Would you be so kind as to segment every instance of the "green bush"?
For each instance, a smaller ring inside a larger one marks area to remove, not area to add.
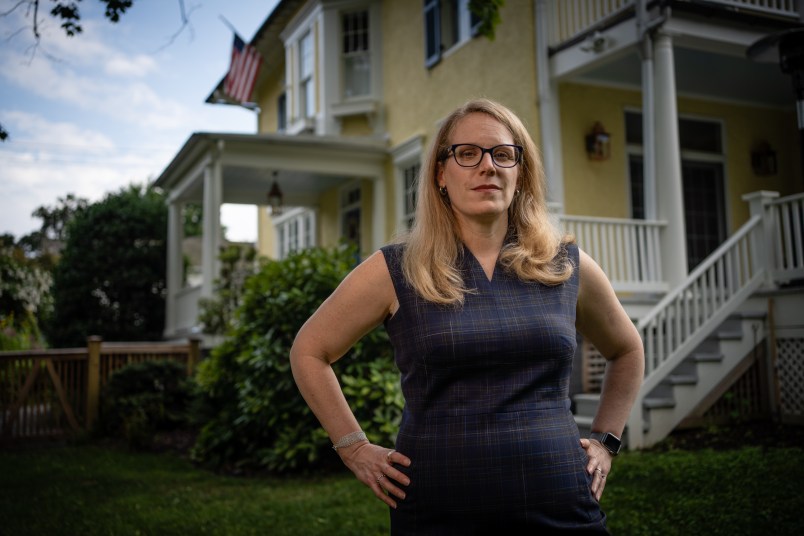
[[[176,361],[163,360],[161,361],[148,361],[126,366],[113,373],[104,389],[102,409],[99,421],[99,430],[103,435],[125,439],[133,448],[144,448],[151,445],[157,432],[169,431],[186,428],[192,423],[191,417],[195,386],[193,379],[187,376],[186,366]]]
[[[242,305],[236,312],[225,340],[199,368],[198,378],[208,421],[202,429],[192,453],[194,459],[206,465],[224,469],[245,471],[263,469],[279,472],[318,468],[338,460],[331,450],[329,440],[298,391],[290,370],[289,351],[296,334],[302,325],[352,268],[355,257],[354,249],[344,247],[332,250],[314,249],[296,253],[281,261],[268,263],[245,283]],[[391,346],[384,328],[377,328],[360,341],[334,366],[359,422],[372,441],[391,445],[401,416],[402,398],[397,373],[393,365]]]

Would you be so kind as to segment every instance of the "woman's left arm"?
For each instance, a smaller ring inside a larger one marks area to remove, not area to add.
[[[607,360],[599,407],[592,424],[592,432],[609,433],[621,437],[644,376],[644,350],[641,338],[635,326],[624,310],[605,274],[593,259],[580,250],[580,282],[576,318],[576,328]],[[605,484],[605,478],[611,468],[612,454],[596,440],[582,439],[581,442],[589,457],[588,472],[593,475],[592,492],[599,501]]]

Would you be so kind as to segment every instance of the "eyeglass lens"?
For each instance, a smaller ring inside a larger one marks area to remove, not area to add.
[[[453,154],[455,159],[458,164],[464,167],[473,167],[477,165],[481,162],[483,156],[487,151],[491,156],[494,164],[500,167],[513,167],[519,162],[519,147],[514,145],[499,145],[488,149],[470,144],[458,144],[453,146]]]

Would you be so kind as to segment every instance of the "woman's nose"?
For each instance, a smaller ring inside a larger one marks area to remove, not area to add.
[[[491,152],[486,152],[482,154],[481,160],[478,166],[481,169],[486,171],[491,170],[496,171],[496,167],[493,161],[492,157]]]

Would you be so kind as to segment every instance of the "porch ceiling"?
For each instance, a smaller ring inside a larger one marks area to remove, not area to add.
[[[194,133],[153,184],[168,191],[171,202],[201,202],[204,194],[204,169],[219,164],[222,178],[222,202],[238,204],[267,204],[267,194],[275,180],[282,191],[285,205],[314,205],[325,191],[356,178],[380,178],[387,151],[383,142],[375,140],[346,140],[321,137],[253,134]]]
[[[795,104],[792,82],[789,76],[781,72],[778,63],[761,63],[733,56],[675,46],[674,53],[677,93],[685,95],[756,104],[782,108],[793,108]],[[583,72],[576,80],[594,84],[641,87],[641,61],[635,50]]]

